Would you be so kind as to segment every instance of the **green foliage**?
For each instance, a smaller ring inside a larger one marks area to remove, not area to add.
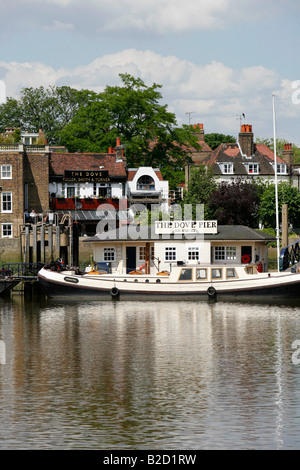
[[[236,143],[236,139],[234,136],[221,134],[219,133],[211,133],[209,134],[205,134],[204,137],[205,142],[209,145],[212,150],[215,150],[220,144],[225,143]]]
[[[89,151],[106,152],[109,146],[115,146],[116,138],[120,138],[126,150],[126,155],[129,166],[157,166],[166,168],[170,166],[174,168],[183,167],[188,158],[188,152],[186,144],[199,148],[196,139],[188,125],[177,129],[175,115],[167,111],[167,106],[159,103],[162,97],[160,90],[161,86],[155,83],[151,86],[146,86],[142,79],[133,77],[128,74],[120,74],[122,86],[107,86],[104,92],[98,94],[85,106],[80,108],[69,124],[66,125],[60,134],[61,143],[71,151],[78,151],[85,152]]]
[[[59,133],[68,122],[73,118],[80,106],[85,106],[96,93],[85,90],[78,91],[69,87],[50,87],[46,89],[42,86],[38,88],[22,88],[19,100],[8,98],[6,102],[0,106],[0,129],[2,133],[6,127],[17,127],[28,131],[37,132],[42,128],[49,143],[54,144],[59,144]]]
[[[246,225],[254,228],[258,226],[259,218],[259,211],[260,191],[259,186],[254,182],[244,181],[241,179],[230,182],[223,182],[210,194],[209,204],[211,211],[220,224],[239,225]]]
[[[0,104],[0,132],[3,133],[7,127],[14,127],[18,128],[22,126],[22,109],[19,102],[15,99],[11,98],[7,98],[6,103]]]
[[[278,185],[278,207],[280,213],[283,204],[288,204],[288,221],[295,227],[300,227],[300,193],[298,189],[285,182],[280,182]],[[276,214],[275,191],[275,184],[268,184],[265,188],[261,198],[259,214],[260,219],[265,227],[276,227]]]
[[[213,171],[211,167],[208,168],[203,165],[199,165],[199,167],[192,167],[190,171],[190,177],[188,187],[188,191],[184,195],[183,204],[192,204],[194,209],[197,204],[204,204],[204,214],[205,218],[211,218],[211,213],[209,205],[210,198],[213,191],[217,190],[217,182],[213,174]]]

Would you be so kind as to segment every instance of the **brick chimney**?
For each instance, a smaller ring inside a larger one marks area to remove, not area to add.
[[[245,125],[241,125],[241,130],[239,134],[239,143],[243,154],[244,154],[249,157],[251,157],[254,153],[254,135],[252,131],[252,125],[247,124]]]
[[[193,133],[198,137],[199,141],[203,141],[204,139],[204,129],[203,124],[199,124],[198,122],[198,124],[194,124],[193,129]]]
[[[117,138],[116,141],[116,145],[114,151],[115,149],[116,160],[123,160],[125,168],[127,166],[127,162],[126,157],[124,154],[124,149],[122,145],[121,144],[120,138]]]
[[[288,143],[289,144],[284,144],[284,148],[282,152],[282,157],[281,157],[284,162],[289,165],[292,165],[293,163],[294,152],[292,148],[292,144]]]

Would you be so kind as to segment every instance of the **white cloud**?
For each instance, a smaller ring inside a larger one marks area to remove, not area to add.
[[[255,66],[237,70],[217,61],[201,65],[172,56],[163,56],[150,51],[139,51],[134,48],[113,54],[109,54],[98,58],[87,65],[69,69],[55,69],[43,63],[32,63],[0,62],[2,77],[6,84],[7,96],[17,96],[21,88],[55,85],[59,86],[63,85],[100,91],[107,85],[120,84],[119,73],[127,73],[143,79],[148,86],[155,82],[162,85],[163,102],[168,104],[169,109],[175,113],[179,123],[188,123],[187,112],[193,112],[192,118],[193,122],[204,122],[209,132],[233,133],[238,130],[239,122],[235,119],[238,114],[245,113],[247,122],[253,125],[256,135],[269,137],[272,130],[272,93],[276,91],[278,98],[278,111],[281,120],[286,120],[286,126],[294,125],[295,129],[290,131],[295,134],[293,141],[296,142],[296,118],[300,118],[300,105],[292,104],[292,80],[280,76],[274,71],[261,66]]]
[[[74,31],[90,35],[111,32],[134,32],[164,35],[168,33],[187,33],[191,31],[208,30],[214,30],[222,28],[233,28],[235,24],[242,24],[262,21],[266,18],[278,17],[289,8],[299,12],[299,0],[263,0],[215,0],[190,0],[186,2],[179,0],[87,0],[83,2],[78,0],[13,0],[2,0],[2,9],[7,14],[0,16],[0,24],[3,31],[10,29],[17,24],[23,28],[42,27],[58,24],[67,26],[74,25]],[[11,19],[8,23],[7,18]]]

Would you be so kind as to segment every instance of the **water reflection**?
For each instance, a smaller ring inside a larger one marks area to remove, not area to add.
[[[293,364],[291,346],[294,340],[300,339],[300,306],[283,306],[196,302],[169,303],[165,302],[122,302],[58,303],[45,301],[38,303],[15,296],[10,300],[0,300],[0,338],[6,345],[6,364],[0,366],[0,407],[1,413],[0,436],[2,448],[168,449],[267,448],[300,448],[298,407],[300,403],[299,390],[300,367]]]

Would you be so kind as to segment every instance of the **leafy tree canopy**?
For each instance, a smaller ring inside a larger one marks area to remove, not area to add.
[[[0,132],[2,132],[8,127],[16,127],[26,131],[37,132],[42,128],[49,143],[59,143],[59,133],[64,126],[73,118],[80,106],[84,106],[96,93],[86,90],[78,91],[67,86],[59,87],[50,87],[46,89],[42,86],[38,88],[25,88],[21,90],[19,101],[9,97],[5,103],[0,105]]]
[[[280,182],[278,185],[278,201],[279,215],[283,204],[288,204],[288,221],[295,227],[300,227],[300,193],[297,188],[285,182]],[[275,192],[275,184],[270,184],[266,185],[261,198],[259,214],[261,221],[265,227],[276,227],[276,215]]]
[[[217,182],[214,176],[213,171],[211,167],[206,167],[203,165],[199,165],[199,167],[192,167],[191,169],[188,187],[187,191],[184,195],[183,204],[193,204],[194,211],[197,204],[204,204],[204,214],[205,218],[211,218],[211,213],[209,205],[210,198],[212,193],[217,190]]]
[[[220,224],[229,225],[246,225],[254,228],[258,226],[259,218],[259,214],[260,194],[261,190],[259,186],[254,182],[243,181],[242,178],[231,182],[223,182],[211,193],[209,201],[210,209]]]
[[[190,126],[177,127],[175,115],[167,110],[167,106],[159,103],[162,97],[160,90],[162,86],[155,83],[151,86],[146,86],[142,79],[133,77],[128,74],[120,74],[122,86],[107,86],[103,92],[98,94],[85,106],[80,107],[78,111],[69,124],[65,126],[60,134],[60,140],[70,151],[93,152],[106,152],[109,146],[115,146],[116,138],[119,136],[124,146],[129,166],[160,166],[183,167],[188,158],[188,150],[185,145],[193,146],[196,150],[200,148]]]
[[[217,133],[208,133],[210,134],[205,134],[204,137],[205,142],[209,145],[212,150],[215,150],[220,144],[225,143],[234,143],[236,142],[236,138],[234,136]]]

